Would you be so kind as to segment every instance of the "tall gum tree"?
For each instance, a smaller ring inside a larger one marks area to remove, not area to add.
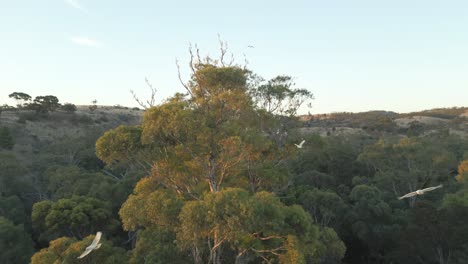
[[[150,174],[138,183],[133,193],[122,206],[120,213],[125,230],[156,230],[175,233],[180,254],[190,254],[195,263],[246,263],[253,261],[272,263],[285,263],[294,258],[298,264],[308,258],[321,259],[317,252],[320,244],[317,226],[313,224],[311,217],[299,206],[284,206],[270,190],[281,184],[287,187],[287,173],[281,171],[278,160],[285,156],[283,151],[265,132],[259,120],[274,117],[262,114],[252,95],[249,79],[251,72],[242,67],[207,58],[202,60],[198,54],[192,57],[190,65],[192,72],[190,80],[183,84],[187,94],[176,94],[161,104],[147,109],[141,125],[136,130],[119,128],[104,135],[98,142],[96,148],[98,157],[107,162],[118,160],[134,160],[140,151],[146,153],[145,162],[152,164]],[[134,257],[142,257],[143,248],[136,248]],[[137,241],[136,245],[148,247],[147,242]]]

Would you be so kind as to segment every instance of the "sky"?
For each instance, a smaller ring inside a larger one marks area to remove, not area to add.
[[[277,1],[249,0],[224,1],[90,0],[0,0],[0,104],[15,104],[7,96],[13,92],[25,92],[33,97],[41,95],[56,95],[62,103],[89,104],[96,99],[100,105],[138,106],[130,94],[131,89],[142,99],[149,99],[150,91],[145,82],[146,77],[157,90],[157,100],[162,101],[175,93],[185,91],[179,81],[175,61],[179,60],[183,79],[187,80],[190,72],[188,67],[190,43],[199,47],[202,55],[219,56],[218,33],[228,44],[228,51],[242,64],[246,55],[249,69],[268,80],[280,74],[293,76],[297,87],[309,89],[314,95],[311,109],[300,109],[314,114],[336,112],[359,112],[373,110],[408,112],[441,107],[468,106],[468,1],[400,0],[385,1],[341,0]]]

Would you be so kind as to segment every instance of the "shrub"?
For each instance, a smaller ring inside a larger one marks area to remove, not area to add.
[[[11,134],[9,129],[6,127],[0,127],[0,149],[7,149],[11,150],[13,148],[14,144],[14,140]]]
[[[76,105],[69,103],[64,103],[66,104],[62,105],[60,109],[63,111],[67,112],[68,113],[72,113],[76,112],[77,108]]]
[[[18,115],[19,117],[20,118],[16,121],[19,123],[23,123],[22,124],[26,123],[26,121],[37,121],[42,119],[46,119],[48,118],[48,114],[47,113],[35,112],[25,111],[27,112],[22,112]]]
[[[88,107],[91,112],[93,112],[98,108],[97,105],[91,105]]]
[[[76,124],[93,124],[94,122],[94,120],[90,117],[86,115],[75,115],[71,118],[71,122],[75,123]]]

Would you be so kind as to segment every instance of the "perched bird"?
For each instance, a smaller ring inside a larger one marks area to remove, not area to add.
[[[437,185],[439,186],[431,187],[419,190],[406,194],[403,196],[399,197],[400,200],[406,198],[418,195],[422,195],[427,192],[437,189],[442,187],[444,185]]]
[[[87,247],[86,248],[84,252],[77,258],[80,259],[84,257],[90,253],[92,251],[96,249],[100,248],[101,244],[100,242],[99,244],[100,239],[102,235],[102,232],[97,232],[97,233],[92,243]]]
[[[304,143],[305,143],[305,140],[303,140],[299,143],[301,144],[293,144],[298,148],[302,148]]]

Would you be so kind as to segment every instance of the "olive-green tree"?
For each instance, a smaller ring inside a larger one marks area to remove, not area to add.
[[[94,235],[90,235],[81,240],[77,240],[76,238],[65,237],[61,237],[51,241],[48,248],[45,248],[34,254],[31,259],[31,264],[47,264],[62,263],[66,264],[93,263],[100,263],[107,264],[116,263],[121,264],[128,263],[128,258],[124,249],[114,246],[106,239],[105,239],[105,233],[99,242],[103,245],[100,248],[93,251],[83,259],[78,259],[82,252],[84,252],[85,248],[91,244],[94,238]]]
[[[48,201],[41,201],[33,205],[32,216],[33,227],[41,234],[42,238],[56,237],[65,235],[79,238],[83,238],[86,234],[93,233],[97,231],[109,231],[111,232],[117,228],[119,224],[116,220],[112,218],[112,214],[108,204],[105,202],[94,198],[82,196],[73,196],[70,198],[65,198],[61,199],[56,202]]]
[[[126,231],[151,232],[146,230],[162,230],[176,235],[180,254],[190,254],[195,263],[246,263],[250,261],[279,261],[285,263],[294,259],[298,263],[305,262],[306,258],[320,259],[320,245],[318,227],[314,225],[309,215],[299,205],[285,206],[270,192],[288,188],[288,173],[281,165],[288,148],[284,151],[264,133],[259,118],[267,118],[256,105],[251,95],[248,80],[250,72],[241,67],[208,58],[203,60],[194,56],[190,65],[192,72],[190,80],[183,84],[187,93],[175,95],[161,104],[146,110],[141,126],[135,128],[121,127],[107,133],[97,142],[97,155],[108,163],[119,161],[131,162],[144,161],[152,166],[148,177],[141,179],[119,212]],[[148,243],[137,243],[135,257],[142,258],[141,252],[152,253],[143,249]],[[142,159],[136,159],[143,151],[146,156]]]
[[[366,164],[374,171],[375,175],[374,181],[378,184],[379,188],[393,194],[395,198],[406,193],[421,189],[427,186],[435,185],[446,181],[451,177],[450,173],[456,168],[457,161],[455,153],[442,144],[442,141],[436,142],[431,139],[414,137],[401,139],[396,142],[381,140],[374,144],[367,147],[359,157],[359,160]],[[413,207],[417,198],[418,197],[414,196],[408,200],[411,208]]]
[[[0,149],[4,149],[11,150],[13,147],[15,143],[14,139],[10,132],[10,130],[6,127],[0,127]]]
[[[10,94],[9,93],[9,98],[12,98],[16,100],[17,101],[17,105],[18,107],[22,107],[29,103],[30,102],[32,98],[31,96],[25,93],[21,92],[14,92]]]
[[[29,263],[29,257],[34,253],[33,243],[29,234],[25,230],[22,224],[16,225],[4,217],[0,215],[0,263]]]

